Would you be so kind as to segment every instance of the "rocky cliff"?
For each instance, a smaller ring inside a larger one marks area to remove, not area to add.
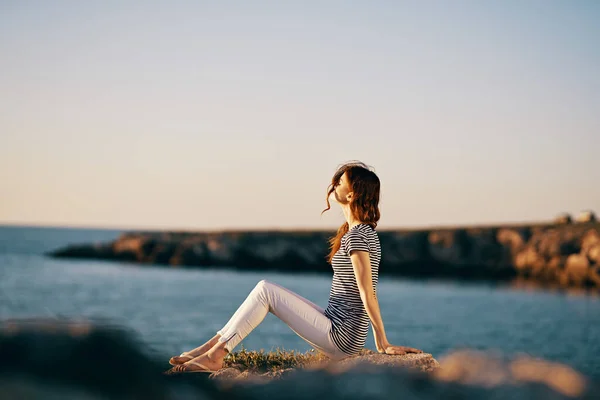
[[[421,230],[379,230],[382,249],[381,274],[411,277],[445,277],[463,279],[509,280],[517,277],[564,287],[586,287],[600,289],[600,222],[453,228]],[[89,258],[186,267],[215,267],[293,272],[331,272],[325,258],[328,251],[327,240],[333,233],[329,231],[261,231],[231,232],[139,232],[127,233],[110,243],[72,245],[49,254],[54,257]]]

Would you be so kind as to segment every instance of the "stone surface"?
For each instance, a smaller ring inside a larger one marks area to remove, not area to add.
[[[389,367],[409,368],[427,372],[432,371],[438,368],[439,364],[432,355],[428,353],[424,353],[400,355],[388,355],[375,353],[361,356],[349,357],[334,364],[333,365],[335,370],[347,370],[351,368],[368,364]]]
[[[220,370],[211,374],[210,377],[211,379],[224,380],[228,380],[235,379],[240,376],[241,372],[242,373],[239,369],[235,368],[224,368]]]
[[[484,387],[496,387],[504,385],[510,385],[528,383],[539,383],[547,386],[567,397],[577,397],[583,394],[588,383],[587,378],[568,366],[526,356],[519,356],[511,360],[506,360],[498,354],[487,352],[468,350],[454,352],[440,360],[442,367],[434,371],[433,375],[438,380]]]
[[[567,257],[566,263],[565,270],[569,278],[574,284],[579,285],[587,279],[589,272],[590,264],[586,256],[579,254],[573,254]]]
[[[370,354],[349,357],[343,360],[335,362],[331,361],[315,364],[302,368],[295,369],[291,368],[263,373],[259,373],[250,371],[241,371],[235,368],[226,368],[211,374],[211,378],[222,382],[231,383],[231,381],[249,383],[266,383],[272,380],[288,376],[298,370],[321,370],[330,373],[342,373],[356,368],[361,369],[377,366],[393,368],[401,368],[410,369],[423,372],[430,372],[440,367],[439,363],[434,359],[432,355],[427,353],[399,355],[388,355],[371,352]]]
[[[587,258],[593,263],[600,263],[600,243],[594,244],[596,245],[591,246],[587,249],[586,254]]]

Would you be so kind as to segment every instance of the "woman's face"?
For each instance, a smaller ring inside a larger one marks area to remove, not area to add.
[[[352,194],[351,193],[351,188],[346,173],[344,172],[334,189],[334,193],[335,199],[338,203],[343,204],[347,204],[350,202]]]

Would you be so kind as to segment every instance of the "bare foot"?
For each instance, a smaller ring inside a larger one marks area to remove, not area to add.
[[[177,365],[170,369],[166,374],[171,374],[180,372],[209,371],[216,371],[220,370],[223,366],[223,358],[219,357],[210,357],[210,353],[206,353],[195,358],[185,363]]]
[[[175,356],[171,358],[170,357],[169,363],[172,365],[179,365],[189,361],[195,357],[193,355],[189,355],[189,353],[183,353],[179,356]]]
[[[216,343],[212,348],[205,353],[187,362],[175,366],[166,372],[167,375],[183,372],[205,371],[209,372],[212,371],[216,371],[222,368],[224,357],[228,354],[228,350],[225,347],[227,343]]]
[[[220,335],[215,335],[214,337],[202,345],[188,352],[185,352],[178,356],[173,356],[175,357],[170,358],[169,363],[172,365],[179,365],[189,361],[196,357],[197,357],[209,351],[213,346],[217,344]]]

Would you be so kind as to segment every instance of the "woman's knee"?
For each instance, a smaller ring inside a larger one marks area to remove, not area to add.
[[[263,279],[258,282],[256,286],[258,287],[262,287],[267,286],[271,284],[272,283],[265,279]]]
[[[272,285],[272,283],[267,280],[266,280],[262,279],[264,280],[259,281],[256,286],[255,285],[254,291],[261,292],[263,292],[269,289]]]

